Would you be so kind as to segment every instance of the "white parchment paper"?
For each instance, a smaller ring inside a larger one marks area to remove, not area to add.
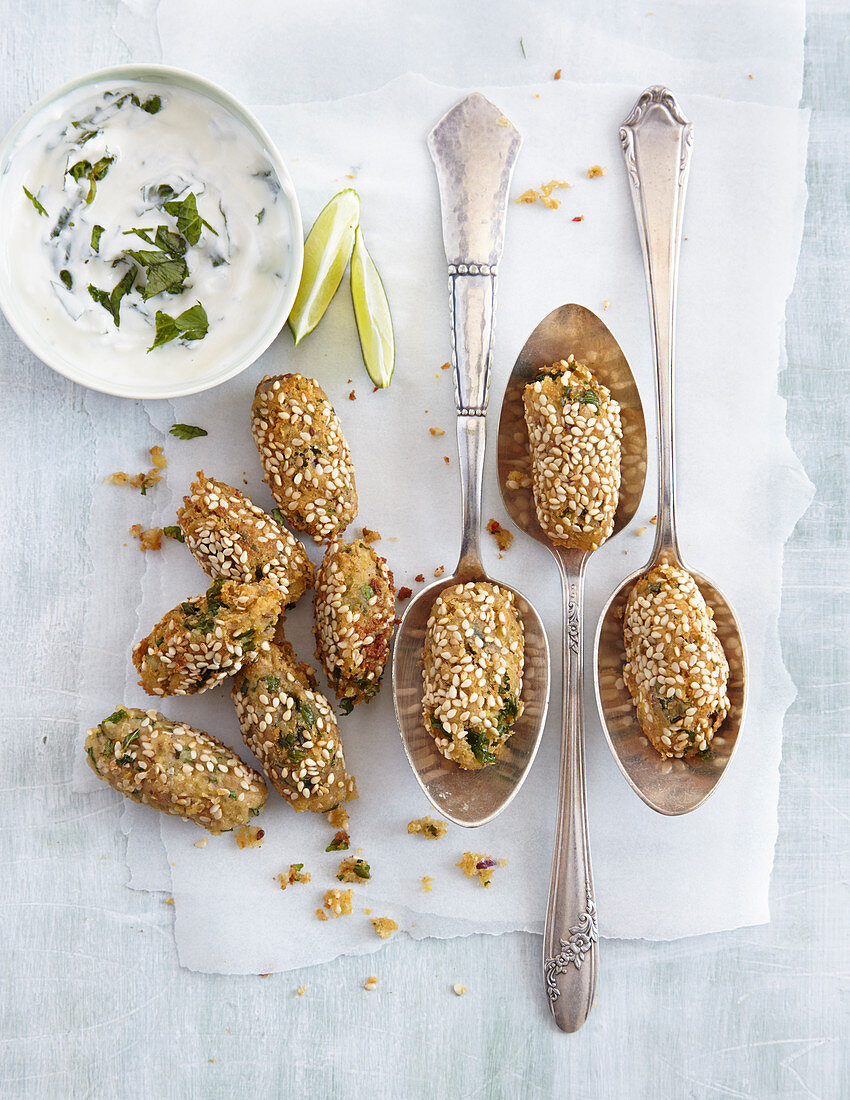
[[[730,773],[705,807],[682,819],[660,818],[633,796],[608,753],[593,707],[591,683],[585,685],[589,812],[600,928],[604,935],[664,939],[765,922],[776,821],[782,715],[795,694],[781,661],[777,632],[782,545],[810,498],[810,487],[784,435],[784,402],[777,396],[784,304],[792,286],[803,216],[806,117],[794,110],[691,96],[681,98],[696,133],[682,251],[678,341],[678,435],[680,539],[683,555],[727,592],[741,619],[749,646],[751,693],[745,733]],[[397,368],[391,390],[374,394],[360,362],[347,282],[343,284],[320,327],[295,350],[286,331],[258,363],[225,386],[193,398],[147,404],[152,443],[163,443],[169,462],[165,481],[141,499],[109,485],[98,491],[91,537],[94,585],[88,635],[98,639],[84,722],[97,722],[119,702],[158,707],[221,737],[246,756],[227,689],[154,705],[136,685],[128,649],[170,607],[208,584],[186,548],[174,543],[145,558],[129,545],[116,562],[115,545],[131,522],[169,524],[196,469],[229,482],[271,508],[248,425],[252,392],[262,374],[296,370],[317,377],[335,404],[352,448],[362,509],[356,525],[376,529],[399,587],[455,563],[460,536],[452,374],[439,368],[449,357],[446,282],[437,190],[424,136],[463,92],[407,75],[378,91],[329,102],[256,109],[291,169],[308,227],[331,193],[351,185],[362,195],[362,232],[388,288],[396,330]],[[472,833],[453,826],[438,843],[406,835],[406,821],[429,810],[406,763],[392,712],[389,681],[376,702],[341,720],[347,763],[359,781],[360,801],[350,804],[352,843],[372,865],[373,880],[356,891],[354,915],[320,925],[312,915],[341,858],[324,850],[333,832],[323,817],[294,814],[273,794],[260,820],[266,834],[262,849],[240,851],[229,835],[197,850],[198,828],[129,804],[124,816],[132,886],[173,891],[180,962],[197,970],[243,973],[286,969],[380,946],[362,909],[393,917],[413,937],[542,929],[555,813],[561,669],[553,667],[553,702],[541,751],[522,793],[497,821]],[[553,178],[571,180],[559,210],[512,204],[500,277],[496,351],[491,392],[491,445],[507,374],[528,333],[551,308],[575,300],[601,313],[627,354],[641,389],[653,448],[653,379],[642,265],[616,130],[641,88],[560,82],[538,88],[483,89],[525,136],[513,184],[515,194]],[[488,571],[525,591],[544,616],[553,653],[559,653],[561,603],[555,565],[545,550],[520,534],[501,560],[494,545],[484,547]],[[588,572],[585,645],[608,593],[649,554],[651,534],[634,535],[655,512],[655,469],[650,463],[647,494],[633,526],[593,556]],[[487,892],[453,866],[467,848],[509,860]],[[145,469],[147,455],[128,456],[111,435],[97,454],[102,471]],[[311,659],[310,602],[304,601],[286,622],[301,658]],[[485,475],[485,515],[506,522],[495,478],[495,446],[490,446]],[[129,638],[122,594],[144,569],[135,635]],[[281,892],[273,876],[292,862],[303,862],[314,881]],[[175,420],[203,425],[210,436],[184,443],[164,434]],[[87,394],[88,414],[104,417],[108,398]],[[587,167],[598,162],[608,169],[603,178],[586,179]],[[434,876],[433,893],[419,889],[423,875]]]

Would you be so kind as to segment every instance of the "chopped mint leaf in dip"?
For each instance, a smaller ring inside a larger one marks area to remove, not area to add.
[[[31,192],[24,186],[23,191],[38,213],[43,216],[48,216],[47,211],[34,194]]]
[[[162,311],[157,311],[155,320],[156,328],[156,334],[154,342],[148,350],[149,351],[178,337],[185,340],[197,340],[205,337],[209,327],[206,313],[200,302],[173,318]]]

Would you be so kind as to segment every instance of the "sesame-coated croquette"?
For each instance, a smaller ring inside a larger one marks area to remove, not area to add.
[[[232,696],[245,743],[255,755],[274,788],[298,811],[326,812],[342,801],[356,797],[354,781],[346,772],[342,744],[333,710],[325,697],[316,690],[316,682],[310,667],[298,661],[291,646],[285,640],[269,646],[252,665],[242,671],[234,680]]]
[[[448,587],[436,599],[428,622],[423,657],[423,711],[426,729],[434,736],[439,753],[467,769],[477,769],[495,762],[524,708],[521,700],[524,653],[523,625],[515,609],[512,593],[492,583],[479,581]]]
[[[251,427],[265,473],[265,479],[287,522],[296,529],[310,534],[316,542],[325,542],[344,531],[357,515],[358,502],[350,450],[334,408],[324,391],[316,381],[297,374],[263,378],[257,387],[252,408]]]
[[[176,516],[188,547],[205,572],[213,579],[221,577],[247,583],[265,581],[279,588],[285,605],[294,604],[313,583],[313,567],[301,543],[280,523],[263,511],[238,490],[222,482],[207,478],[200,470]]]
[[[183,602],[166,614],[133,649],[133,661],[140,674],[139,684],[149,695],[160,696],[193,694],[209,690],[250,662],[270,643],[281,611],[281,592],[268,583],[247,584],[218,578],[206,593]]]
[[[628,597],[623,620],[626,661],[622,675],[637,710],[638,723],[661,757],[690,757],[709,752],[712,739],[730,709],[726,692],[729,668],[710,610],[692,576],[680,567],[663,561],[637,580]]]
[[[395,614],[393,575],[384,559],[378,556],[368,543],[358,539],[348,544],[338,537],[329,546],[317,575],[314,601],[315,617],[316,656],[320,659],[328,679],[346,712],[355,704],[370,700],[377,694],[389,655]]]
[[[172,722],[156,711],[119,707],[114,713],[88,732],[85,744],[89,764],[96,774],[122,795],[166,813],[185,818],[216,834],[244,825],[261,811],[267,799],[267,787],[262,777],[215,737],[179,722]]]
[[[569,360],[545,368],[525,387],[523,397],[532,463],[532,484],[538,520],[545,534],[558,545],[588,551],[596,550],[612,534],[619,495],[622,430],[619,405],[606,387],[596,380],[585,365],[577,363],[571,355]]]

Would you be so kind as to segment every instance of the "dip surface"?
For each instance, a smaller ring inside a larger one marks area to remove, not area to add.
[[[45,354],[70,364],[72,376],[118,386],[181,387],[214,368],[217,377],[236,367],[273,322],[292,272],[292,198],[257,136],[224,106],[194,91],[168,83],[122,80],[89,85],[52,102],[30,119],[16,140],[0,183],[0,210],[4,211],[0,264],[5,299],[13,298],[16,327],[38,331]],[[144,300],[145,270],[127,256],[127,250],[150,252],[154,246],[126,230],[145,229],[152,240],[159,225],[177,232],[177,218],[164,210],[164,202],[182,200],[193,193],[203,225],[196,243],[188,243],[183,258],[189,271],[178,293],[163,291]],[[147,352],[156,337],[155,316],[159,310],[174,318],[201,302],[209,320],[206,336],[190,340],[180,336]],[[91,297],[89,285],[110,293],[130,270],[137,272],[134,286],[120,301],[118,327],[109,311]],[[106,167],[92,184],[91,173],[77,167],[82,162]]]

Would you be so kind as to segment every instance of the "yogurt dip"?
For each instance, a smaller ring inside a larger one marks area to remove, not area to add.
[[[14,299],[12,322],[18,331],[37,330],[48,360],[80,365],[73,377],[113,393],[145,383],[143,389],[188,392],[190,382],[212,368],[225,378],[247,364],[246,351],[273,326],[293,281],[293,206],[297,210],[287,177],[284,185],[267,150],[245,123],[217,101],[177,84],[120,79],[98,82],[65,94],[34,115],[17,135],[0,179],[0,210],[4,211],[0,264],[5,309],[11,294]],[[276,328],[254,352],[257,356],[272,339]]]

